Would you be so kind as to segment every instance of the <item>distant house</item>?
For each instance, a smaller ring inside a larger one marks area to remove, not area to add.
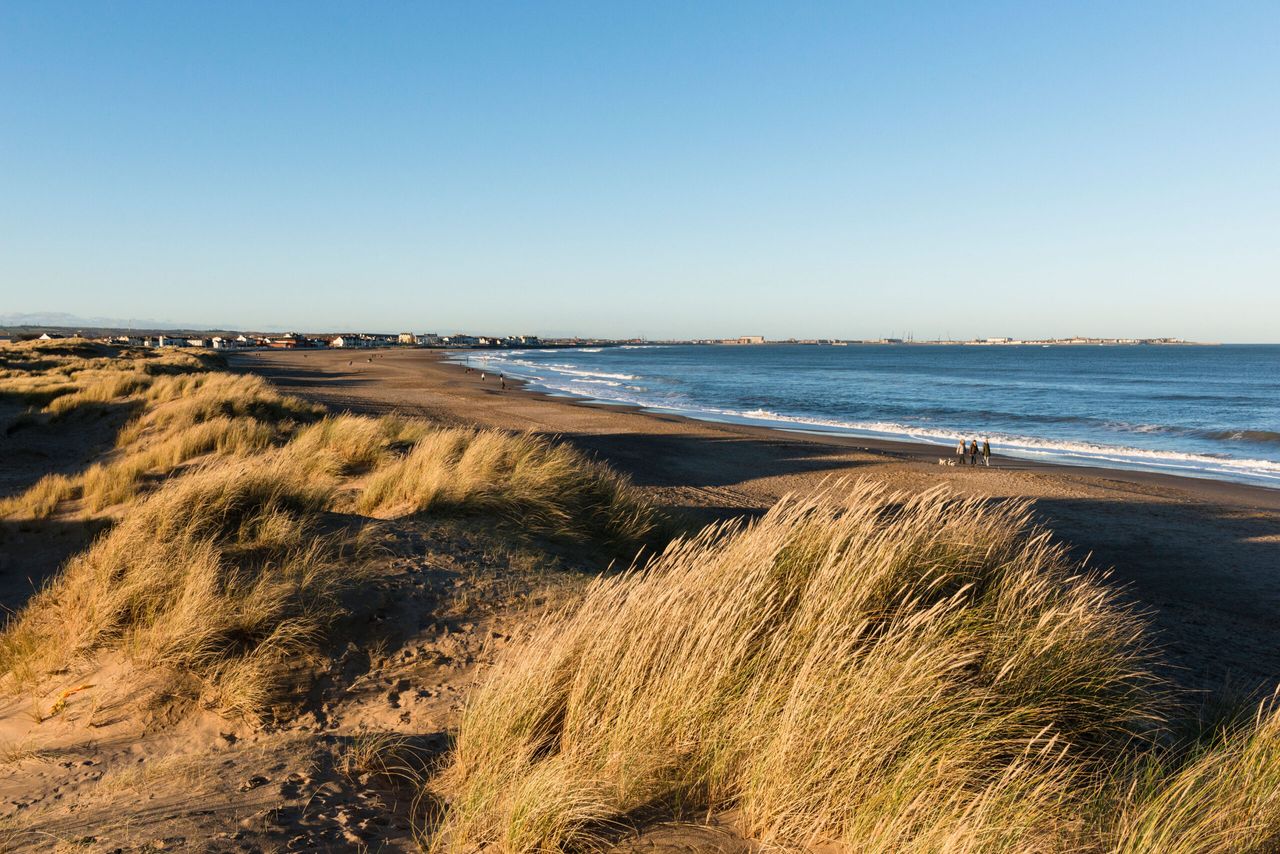
[[[304,337],[295,333],[289,333],[285,335],[275,338],[269,339],[267,346],[276,349],[294,349],[300,347],[306,346],[308,342]]]
[[[763,344],[765,340],[763,336],[739,336],[741,337],[730,339],[724,339],[723,343],[727,344],[750,345]]]
[[[331,338],[328,343],[330,347],[337,348],[365,348],[370,346],[371,342],[367,337],[359,335],[341,335]]]
[[[211,339],[210,344],[214,349],[223,350],[241,349],[249,345],[246,343],[242,343],[243,335],[236,338],[228,338],[220,336],[216,336]]]
[[[417,338],[415,334],[410,332],[403,332],[398,335],[397,343],[404,345],[413,345],[417,343]]]
[[[192,338],[186,339],[186,345],[195,348],[205,348],[209,347],[209,343],[208,339],[196,337],[197,338]]]
[[[37,340],[44,341],[59,340],[64,339],[68,336],[58,333],[52,333],[46,332],[39,336]]]
[[[472,336],[461,334],[457,334],[442,339],[444,343],[450,346],[471,346],[478,343],[478,339]]]

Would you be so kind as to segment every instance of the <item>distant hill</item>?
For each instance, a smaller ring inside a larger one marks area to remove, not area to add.
[[[167,321],[134,318],[86,317],[63,312],[43,312],[39,313],[22,313],[0,314],[0,327],[42,327],[132,329],[194,329],[198,327]]]

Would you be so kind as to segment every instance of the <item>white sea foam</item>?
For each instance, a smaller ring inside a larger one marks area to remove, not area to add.
[[[638,378],[636,375],[611,373],[600,371],[583,370],[574,365],[556,364],[546,364],[538,367],[546,367],[558,373],[574,376],[587,377],[595,377],[622,380],[634,380]]]

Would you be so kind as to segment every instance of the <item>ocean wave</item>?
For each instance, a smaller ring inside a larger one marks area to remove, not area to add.
[[[1223,430],[1199,431],[1198,435],[1203,438],[1222,441],[1237,441],[1267,444],[1280,444],[1280,432],[1252,429],[1242,429],[1240,430]]]
[[[612,373],[601,371],[584,370],[576,366],[561,364],[543,364],[535,367],[547,367],[558,373],[584,377],[595,377],[620,380],[634,380],[640,378],[636,375]]]

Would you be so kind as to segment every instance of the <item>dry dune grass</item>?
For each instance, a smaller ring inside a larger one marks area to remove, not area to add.
[[[456,428],[434,428],[422,435],[406,454],[386,461],[372,472],[357,504],[360,511],[383,517],[427,511],[455,513],[493,513],[509,519],[527,531],[571,538],[592,537],[621,546],[642,541],[654,527],[657,514],[626,478],[575,449],[530,435],[513,435],[499,431]]]
[[[362,581],[365,562],[357,538],[319,533],[323,511],[348,508],[355,495],[373,510],[500,511],[535,528],[620,540],[645,534],[655,515],[622,477],[580,455],[533,438],[442,429],[423,420],[345,415],[323,418],[316,407],[280,393],[258,377],[223,373],[176,355],[123,355],[116,361],[74,348],[60,357],[32,348],[39,358],[19,359],[29,375],[70,377],[78,390],[56,399],[73,401],[41,417],[77,412],[90,404],[131,399],[141,411],[118,432],[115,450],[77,476],[48,475],[23,494],[0,502],[0,511],[11,518],[46,518],[63,502],[78,497],[86,514],[110,511],[117,525],[69,563],[0,633],[0,673],[10,689],[38,683],[44,676],[107,650],[120,650],[137,663],[195,677],[205,702],[231,712],[259,712],[267,701],[283,660],[313,649],[338,614],[338,592]]]
[[[45,412],[57,417],[64,417],[71,412],[94,405],[129,397],[148,388],[152,381],[152,376],[140,370],[89,369],[81,371],[74,375],[76,391],[58,396],[45,406]]]
[[[300,430],[289,445],[290,454],[300,462],[315,471],[337,476],[363,472],[394,459],[397,452],[402,452],[434,429],[427,421],[390,416],[375,418],[344,414],[327,417]]]
[[[49,474],[44,476],[21,495],[0,499],[0,517],[8,517],[19,516],[38,519],[50,516],[61,502],[75,495],[79,487],[76,479],[62,474]]]
[[[116,527],[71,561],[49,587],[39,593],[0,637],[0,664],[15,682],[29,682],[102,649],[120,649],[137,662],[192,675],[200,681],[202,699],[223,710],[250,713],[260,711],[271,695],[273,676],[283,659],[311,651],[339,611],[338,592],[361,579],[363,561],[354,540],[318,532],[318,515],[329,499],[329,488],[285,464],[261,460],[252,465],[223,464],[183,476],[135,504]]]
[[[784,501],[760,521],[740,530],[712,530],[673,545],[646,570],[594,582],[581,604],[541,626],[527,644],[510,652],[465,710],[453,765],[439,783],[451,806],[438,843],[456,849],[488,845],[512,852],[587,848],[648,811],[689,816],[735,808],[746,833],[765,844],[801,847],[829,843],[860,851],[1155,850],[1200,850],[1193,841],[1209,830],[1238,849],[1245,840],[1276,839],[1276,718],[1269,717],[1243,739],[1146,786],[1147,801],[1132,809],[1124,802],[1133,784],[1115,769],[1137,768],[1152,753],[1167,702],[1143,641],[1144,624],[1095,577],[1082,574],[1044,534],[1030,529],[1024,508],[950,499],[937,492],[911,498],[862,484],[846,494]],[[1265,826],[1257,825],[1262,800],[1272,810]]]
[[[133,395],[149,387],[153,377],[165,374],[209,371],[220,362],[207,354],[168,349],[162,351],[120,348],[77,339],[46,342],[34,341],[0,346],[0,394],[7,395],[43,409],[47,413],[61,418],[77,409]]]
[[[239,458],[288,441],[300,425],[320,417],[318,408],[277,392],[260,378],[210,370],[208,360],[180,352],[167,352],[157,356],[138,355],[63,362],[52,367],[44,365],[41,373],[22,378],[24,382],[34,382],[71,369],[73,391],[54,398],[44,409],[51,418],[65,417],[97,404],[135,400],[143,410],[119,430],[114,456],[90,466],[79,476],[50,475],[25,492],[0,502],[0,515],[10,518],[48,518],[65,499],[82,498],[84,510],[94,514],[132,499],[148,479],[159,480],[183,464],[207,454]]]
[[[1254,718],[1219,731],[1209,745],[1157,767],[1135,785],[1135,795],[1124,808],[1114,849],[1123,854],[1142,854],[1146,852],[1196,852],[1200,854],[1234,854],[1238,852],[1269,852],[1280,850],[1280,710],[1274,697],[1259,708]]]
[[[125,501],[137,493],[145,477],[161,478],[187,462],[209,453],[224,457],[245,457],[290,440],[300,424],[318,417],[318,409],[296,398],[281,395],[257,377],[212,372],[193,375],[161,376],[146,390],[147,410],[124,427],[117,439],[118,455],[108,462],[93,465],[83,475],[82,494],[87,510],[96,512]]]
[[[99,513],[121,506],[186,463],[210,454],[238,459],[287,443],[290,459],[317,477],[343,478],[368,473],[368,481],[355,501],[359,512],[388,516],[425,511],[440,513],[496,513],[531,532],[575,538],[595,538],[625,548],[643,539],[654,527],[655,513],[623,477],[571,448],[530,436],[514,436],[501,432],[443,428],[418,419],[345,415],[323,417],[319,408],[278,392],[258,376],[217,372],[208,358],[172,350],[156,355],[132,350],[112,359],[96,350],[67,345],[6,351],[11,378],[0,380],[0,388],[55,383],[59,391],[45,407],[46,417],[61,418],[95,405],[134,400],[142,411],[118,431],[115,453],[75,476],[50,476],[21,495],[0,501],[0,513],[9,518],[45,518],[56,512],[64,500],[79,498],[86,513]]]

